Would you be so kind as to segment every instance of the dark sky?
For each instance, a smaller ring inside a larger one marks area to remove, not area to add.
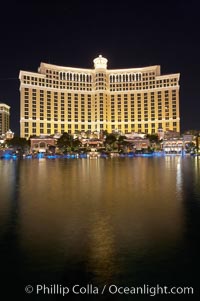
[[[89,68],[93,68],[93,58],[101,54],[109,60],[107,68],[124,68],[143,67],[157,64],[161,66],[161,74],[176,73],[181,73],[180,86],[181,130],[192,129],[200,129],[200,96],[199,72],[200,64],[200,17],[198,5],[198,1],[161,1],[145,0],[129,1],[123,0],[119,1],[99,0],[88,1],[72,0],[55,1],[51,4],[47,1],[8,1],[0,6],[0,101],[9,104],[11,108],[11,128],[19,135],[19,106],[20,102],[19,93],[19,71],[23,70],[36,72],[41,62],[49,62],[56,65]]]

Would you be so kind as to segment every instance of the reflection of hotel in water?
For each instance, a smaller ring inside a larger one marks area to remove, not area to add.
[[[31,135],[50,134],[67,132],[72,133],[76,131],[95,131],[106,130],[110,132],[117,130],[127,133],[133,132],[156,133],[160,127],[165,131],[167,130],[180,131],[179,105],[179,74],[160,75],[160,66],[152,66],[141,68],[107,70],[107,59],[100,56],[94,60],[94,69],[84,69],[59,66],[43,63],[41,63],[37,73],[21,71],[19,76],[21,83],[20,89],[21,97],[21,109],[20,114],[21,132],[21,136],[27,138]]]

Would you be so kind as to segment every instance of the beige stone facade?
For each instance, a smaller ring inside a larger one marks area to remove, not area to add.
[[[6,134],[6,131],[7,133],[10,127],[10,106],[6,105],[8,104],[0,103],[0,135],[5,134]]]
[[[56,139],[52,137],[35,137],[30,139],[30,144],[31,142],[30,148],[31,152],[46,152],[49,148],[50,147],[55,147],[56,143]]]
[[[107,130],[108,132],[119,131],[125,133],[135,132],[152,133],[157,133],[159,127],[165,131],[170,130],[180,132],[179,101],[179,74],[160,75],[160,66],[152,66],[140,68],[119,69],[111,70],[107,69],[107,59],[100,56],[94,59],[94,69],[84,69],[58,66],[44,63],[41,63],[37,73],[25,71],[20,71],[20,93],[21,97],[20,116],[20,129],[21,137],[27,138],[31,135],[50,134],[67,132],[72,134],[78,131],[96,131]]]

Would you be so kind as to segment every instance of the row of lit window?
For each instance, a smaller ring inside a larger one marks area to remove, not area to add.
[[[135,86],[133,85],[128,86],[128,87],[124,85],[122,86],[123,85],[114,86],[110,88],[110,91],[125,91],[132,90],[130,91],[135,90],[145,90],[157,88],[167,87],[172,86],[176,86],[175,84],[167,85],[168,84],[160,85],[156,85],[158,86],[152,85],[143,85],[143,86],[138,84],[138,85]]]
[[[154,114],[151,114],[148,118],[148,115],[132,114],[128,117],[127,113],[122,116],[120,113],[118,116],[112,115],[111,116],[111,121],[113,121],[114,122],[117,118],[119,122],[123,121],[128,122],[140,121],[144,120],[145,121],[152,121],[158,119],[158,120],[162,120],[163,119],[168,120],[171,118],[169,114],[167,115],[159,115],[156,119]],[[52,121],[51,120],[57,121],[59,120],[64,121],[71,122],[72,118],[75,122],[83,121],[81,122],[87,122],[85,121],[91,122],[91,115],[88,114],[87,116],[83,115],[80,116],[75,114],[71,115],[71,114],[66,115],[66,119],[64,114],[61,114],[60,118],[59,119],[57,114],[54,114],[52,117],[51,114],[47,114],[47,116],[46,120]],[[36,120],[36,113],[35,115],[33,111],[32,116],[28,114],[25,113],[25,117],[26,119],[31,118],[35,120]],[[102,120],[104,115],[101,111],[100,113],[95,115],[95,120],[99,115]],[[40,114],[40,120],[45,120],[44,115]],[[174,114],[173,113],[172,118],[172,119],[176,119],[178,115]],[[107,116],[106,114],[106,118],[108,118]]]
[[[161,86],[165,85],[169,86],[172,85],[172,86],[177,85],[177,79],[170,79],[172,80],[166,79],[168,80],[152,80],[144,81],[144,80],[141,82],[132,82],[124,83],[123,81],[121,82],[117,82],[113,83],[113,82],[110,83],[110,87],[121,87],[121,86],[125,87],[134,86],[132,85],[138,86],[145,85],[143,86],[148,85],[148,86],[151,85],[161,85]]]
[[[154,114],[156,111],[161,114],[163,110],[165,114],[170,112],[170,108],[169,106],[165,106],[164,110],[160,105],[156,108],[153,106],[149,107],[144,107],[144,110],[142,110],[140,106],[139,106],[136,111],[136,108],[133,104],[129,109],[127,106],[121,107],[123,106],[119,105],[116,107],[113,106],[115,105],[111,105],[111,110],[110,108],[111,115],[116,115],[120,113],[121,113],[121,111],[125,113],[128,112],[132,113],[137,112],[137,114],[142,114],[144,111],[144,115],[148,113]],[[86,107],[81,107],[80,110],[77,106],[73,107],[69,106],[69,107],[65,109],[64,107],[59,108],[56,106],[52,107],[48,105],[45,109],[43,105],[38,108],[40,113],[42,113],[46,112],[47,114],[52,112],[52,113],[56,114],[60,111],[62,115],[66,110],[66,113],[71,114],[73,108],[75,113],[81,112],[79,113],[84,114],[86,113],[91,114],[91,105],[89,105],[85,108]],[[95,112],[99,111],[102,112],[107,111],[103,105],[98,106],[100,107],[95,107]],[[30,111],[30,110],[27,104],[25,104],[24,111],[27,116]],[[33,114],[35,112],[36,114],[37,109],[36,104],[32,105],[32,110]],[[174,104],[171,110],[173,114],[176,114],[177,108]]]
[[[166,106],[167,105],[172,104],[173,106],[177,104],[176,99],[172,98],[171,100],[167,95],[165,99],[162,99],[164,100],[158,98],[157,102],[155,98],[151,99],[151,101],[144,100],[144,102],[140,99],[135,99],[135,101],[129,101],[121,99],[115,100],[116,101],[111,100],[111,106],[119,105],[124,106],[130,105],[134,104],[140,106],[144,106],[144,107],[149,105],[153,106],[154,105],[158,105],[158,106],[162,104]],[[41,98],[39,103],[36,102],[37,99],[34,97],[32,97],[32,104],[29,100],[29,98],[25,97],[24,102],[25,106],[28,105],[26,106],[33,104],[43,105],[60,106],[69,106],[73,105],[78,107],[79,106],[85,106],[85,107],[90,104],[91,104],[91,101],[89,100],[79,102],[76,100],[72,102],[71,100],[66,101],[62,100],[59,103],[58,100],[54,100],[54,102],[53,102],[49,99],[48,98],[46,103],[45,100],[46,99]],[[98,105],[98,103],[96,100],[96,105]],[[166,102],[167,100],[168,102],[168,103]],[[172,99],[172,103],[171,101]]]
[[[154,109],[156,108],[152,108],[151,110],[144,109],[146,110],[142,110],[139,108],[136,112],[135,107],[132,107],[130,111],[126,108],[125,107],[123,111],[121,107],[117,107],[116,109],[112,107],[110,111],[112,116],[118,115],[122,113],[121,112],[133,114],[133,113],[141,115],[143,111],[144,116],[145,115],[149,113],[152,115],[158,112],[158,115],[162,113],[163,111],[163,115],[170,112],[169,108],[166,107],[164,111],[160,108],[157,110]],[[65,110],[61,108],[61,110],[55,109],[53,111],[49,108],[46,110],[43,109],[45,108],[40,108],[39,112],[42,113],[47,112],[45,113],[50,114],[51,112],[55,114],[58,114],[58,112],[61,112],[61,114],[64,114]],[[91,114],[91,108],[87,108],[90,110],[86,110],[82,108],[83,109],[79,110],[75,108],[74,111],[75,114],[78,114],[79,111],[82,114]],[[30,111],[26,106],[24,109],[25,114],[29,115]],[[102,106],[100,109],[99,107],[99,111],[103,113],[103,112],[108,112]],[[68,110],[66,110],[66,114],[71,114],[72,110],[71,108],[68,108]],[[35,113],[37,111],[35,106],[33,107],[32,108],[32,112]],[[176,108],[172,108],[172,113],[175,114],[176,114]],[[95,111],[96,113],[98,110],[98,108],[96,108]]]
[[[24,122],[24,127],[26,128],[30,128],[32,125],[32,128],[36,128],[38,125],[41,128],[45,128],[43,127],[49,128],[53,127],[56,128],[60,127],[63,128],[66,124],[62,123],[63,124],[53,123],[55,124],[50,123],[32,122]],[[149,127],[153,128],[157,127],[160,128],[164,126],[170,127],[170,123],[168,122],[161,123],[150,123],[152,124],[146,123],[140,124],[131,123],[131,125],[136,125],[140,128],[143,127],[147,128]],[[173,127],[176,126],[177,126],[177,122],[175,121],[174,121],[171,123]],[[129,124],[122,124],[126,127],[128,127]],[[67,125],[67,126],[71,128],[71,124],[67,124]],[[114,121],[115,123],[117,122],[115,121]]]
[[[53,88],[70,90],[85,91],[92,91],[92,87],[91,85],[73,84],[72,83],[66,84],[65,83],[59,84],[58,82],[48,83],[41,83],[24,81],[24,84],[29,84],[37,86]],[[116,84],[118,85],[113,85],[110,87],[110,91],[119,91],[138,90],[145,90],[157,88],[161,88],[166,87],[175,86],[178,84],[174,83],[170,83],[172,84],[156,84],[158,85],[152,84],[154,85],[148,84],[135,84],[137,85],[132,84],[128,85],[122,84],[124,85]],[[105,83],[102,83],[102,87],[100,84],[99,89],[103,89],[105,87],[106,87]],[[97,89],[97,86],[94,88]]]
[[[83,100],[86,98],[91,98],[92,96],[93,95],[74,93],[67,93],[55,91],[51,91],[41,90],[36,89],[24,88],[24,95],[29,96],[27,95],[37,96],[38,92],[40,95],[41,96],[47,94],[47,96],[51,97],[52,96],[55,98],[59,96],[64,99],[64,98],[69,97],[71,98],[74,94],[74,97],[78,99],[80,96]],[[167,90],[163,90],[165,91],[158,91],[147,93],[128,94],[120,94],[114,95],[116,94],[111,95],[111,99],[114,99],[115,97],[120,98],[124,97],[125,98],[132,97],[130,98],[137,96],[138,98],[143,96],[144,94],[144,98],[147,97],[149,96],[147,95],[155,96],[157,93],[158,97],[163,95],[169,95],[171,91]],[[171,90],[172,96],[176,96],[176,94],[177,90]],[[103,99],[103,93],[100,93],[99,96],[100,97]]]
[[[81,86],[69,84],[67,85],[64,84],[58,85],[58,83],[52,83],[54,84],[47,83],[46,85],[43,83],[32,82],[24,81],[24,84],[30,84],[32,85],[45,87],[61,89],[74,90],[91,91],[92,91],[92,87],[88,85],[85,85]]]
[[[156,132],[156,129],[154,125],[152,124],[149,128],[148,125],[136,124],[138,125],[132,124],[123,124],[125,125],[117,124],[112,124],[111,127],[113,129],[117,129],[122,130],[120,129],[125,129],[125,133],[127,133],[129,128],[130,129],[133,131],[133,130],[137,130],[139,132],[143,132],[148,133],[148,132],[151,128],[151,132],[154,133]],[[36,133],[39,129],[39,133],[46,133],[50,134],[54,129],[54,133],[58,132],[58,130],[62,133],[67,130],[69,132],[71,132],[71,124],[68,124],[67,126],[63,124],[61,124],[59,128],[57,124],[55,124],[54,127],[48,128],[45,131],[43,127],[42,127],[35,129],[37,128],[32,128],[32,132],[30,129],[31,128],[25,127],[24,131],[28,134],[26,135],[27,137],[29,132],[29,134],[34,133]],[[74,127],[75,130],[91,130],[91,125],[87,125],[81,124],[82,125],[75,124]],[[165,130],[169,130],[170,126],[169,123],[165,123],[165,124],[160,123],[159,125],[158,123],[158,128],[165,128]],[[177,130],[176,123],[173,123],[173,131],[175,131]],[[103,124],[100,124],[100,129],[107,128],[107,126]]]

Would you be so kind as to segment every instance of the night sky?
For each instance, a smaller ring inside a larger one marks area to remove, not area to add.
[[[133,1],[111,1],[107,0],[91,1],[70,0],[55,1],[51,4],[47,1],[33,1],[6,1],[0,8],[0,102],[6,103],[11,106],[11,129],[19,135],[19,109],[20,105],[19,86],[19,71],[23,70],[36,72],[41,62],[73,67],[93,68],[93,59],[100,54],[108,59],[108,69],[143,67],[153,65],[161,65],[161,74],[181,73],[180,85],[181,131],[189,129],[200,129],[199,115],[200,109],[200,82],[199,70],[200,66],[200,19],[198,1],[149,1]]]

